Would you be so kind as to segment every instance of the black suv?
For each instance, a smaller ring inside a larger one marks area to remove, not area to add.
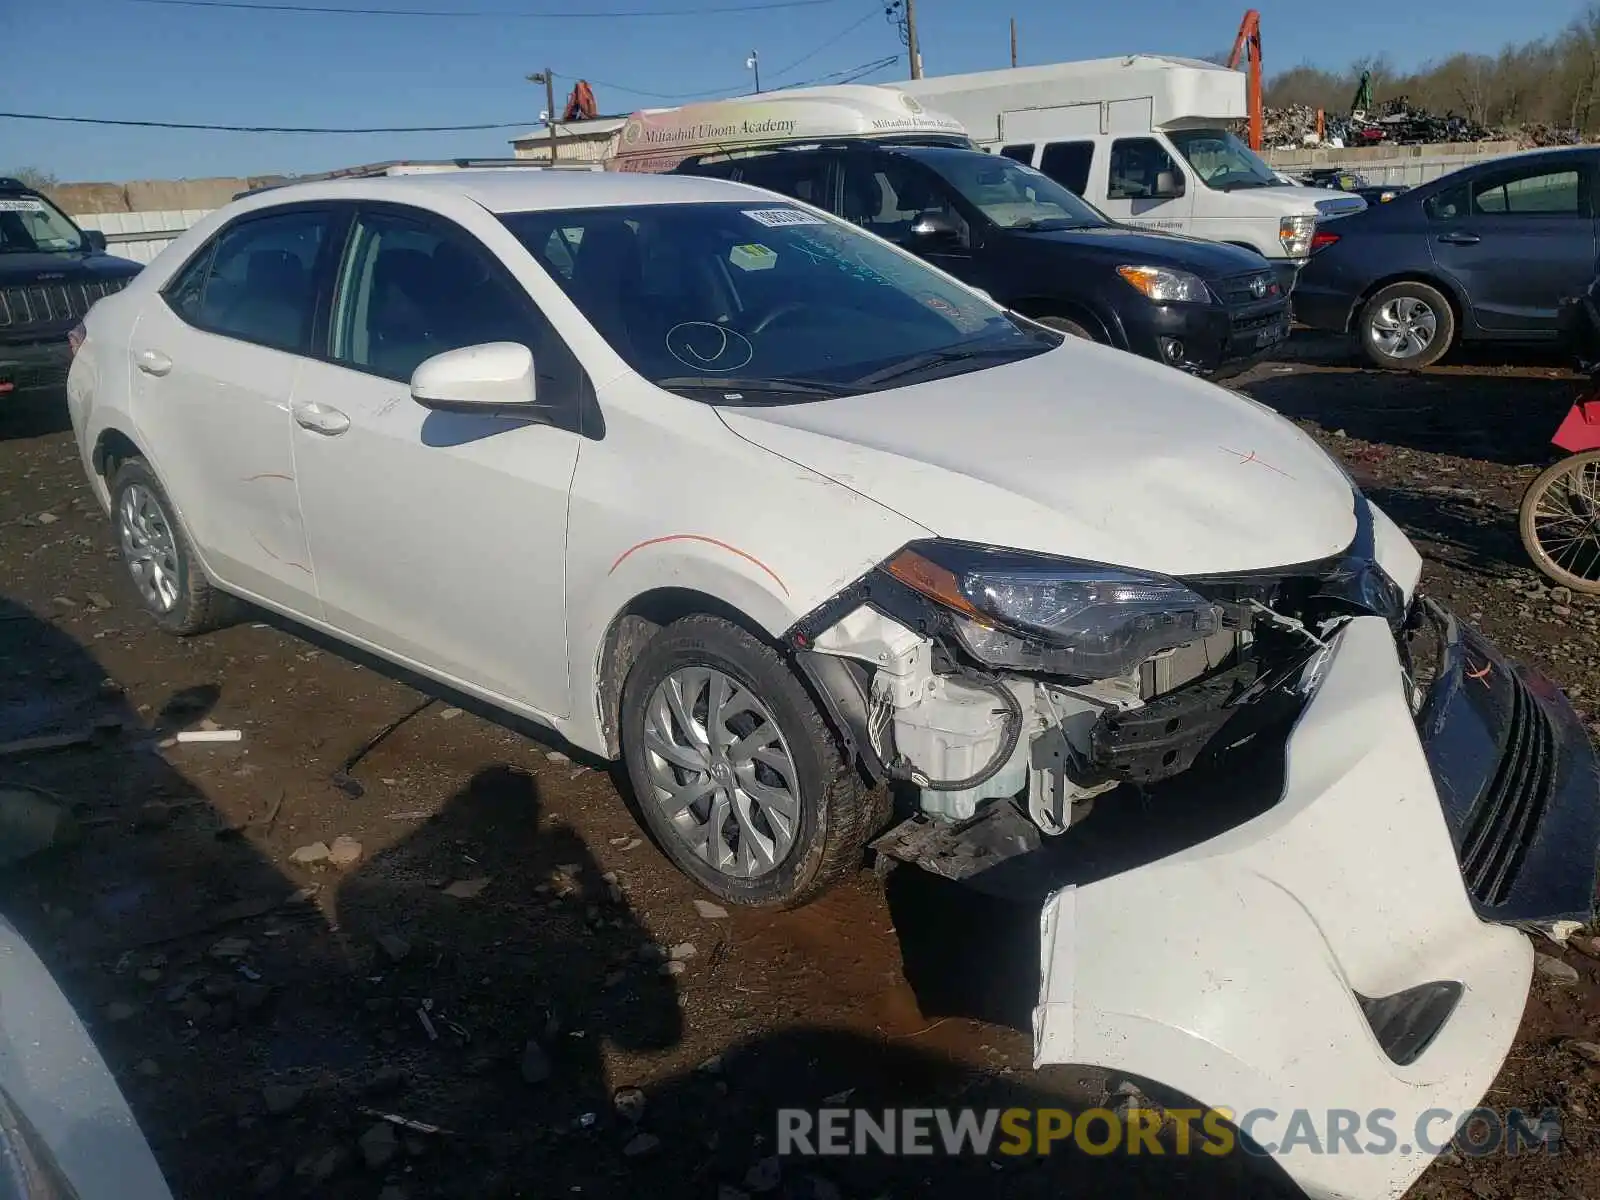
[[[67,337],[97,299],[121,289],[141,268],[141,264],[106,254],[105,236],[96,230],[83,231],[43,195],[14,179],[0,177],[0,405],[23,394],[60,390],[71,360]]]
[[[1289,336],[1289,300],[1268,263],[1254,252],[1228,245],[1118,225],[1043,173],[1008,158],[949,146],[853,142],[785,147],[743,156],[694,156],[674,171],[738,180],[805,201],[885,237],[1041,324],[1112,345],[1179,368],[1207,374],[1238,365]]]

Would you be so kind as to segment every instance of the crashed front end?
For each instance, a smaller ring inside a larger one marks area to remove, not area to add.
[[[1308,1195],[1360,1199],[1401,1195],[1487,1092],[1516,1034],[1532,973],[1532,946],[1518,928],[1592,918],[1600,828],[1600,772],[1581,721],[1549,681],[1510,662],[1417,590],[1421,561],[1396,526],[1358,495],[1356,541],[1334,559],[1272,571],[1175,580],[946,542],[913,545],[790,631],[797,658],[865,763],[909,792],[914,812],[874,844],[881,853],[1041,906],[1041,991],[1034,1017],[1035,1061],[1101,1067],[1158,1082],[1204,1105],[1250,1115],[1248,1137],[1272,1153],[1298,1120],[1325,1130],[1333,1113],[1381,1114],[1407,1152],[1353,1154],[1282,1148],[1277,1161]],[[1132,620],[1103,611],[1121,599]]]

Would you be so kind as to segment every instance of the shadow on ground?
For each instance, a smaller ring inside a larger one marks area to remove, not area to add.
[[[242,764],[229,778],[254,797],[247,820],[231,819],[157,750],[156,738],[200,722],[220,694],[202,683],[178,685],[169,701],[140,712],[108,686],[92,653],[18,603],[0,599],[0,741],[120,722],[93,744],[0,759],[0,782],[36,789],[72,808],[83,840],[13,867],[0,882],[0,905],[47,960],[100,1043],[180,1200],[249,1196],[455,1198],[651,1195],[703,1199],[723,1184],[791,1200],[915,1193],[952,1197],[1121,1193],[1145,1196],[1278,1194],[1246,1158],[1056,1155],[772,1160],[780,1107],[1083,1107],[1092,1103],[1071,1072],[998,1074],[883,1038],[809,1027],[772,1028],[726,1048],[718,1060],[656,1079],[641,1096],[627,1089],[631,1070],[680,1044],[685,996],[641,919],[572,829],[545,814],[535,778],[506,764],[486,763],[415,832],[351,870],[286,875],[258,847],[277,819],[283,793]],[[1031,918],[923,895],[908,923],[923,959],[936,929],[994,921],[990,957],[957,968],[990,974],[989,997],[1033,997]],[[975,1002],[955,989],[927,1001],[1000,1023],[1025,1019],[1024,1006]]]
[[[1311,421],[1331,433],[1342,430],[1351,437],[1427,453],[1447,454],[1507,465],[1545,464],[1554,454],[1548,442],[1579,391],[1568,361],[1556,351],[1515,348],[1477,348],[1421,374],[1381,371],[1364,366],[1356,351],[1335,339],[1297,333],[1286,360],[1296,365],[1258,367],[1237,387],[1291,419]]]

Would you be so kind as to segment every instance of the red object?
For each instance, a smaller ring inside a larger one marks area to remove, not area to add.
[[[598,114],[595,98],[590,85],[584,80],[579,80],[571,91],[562,120],[569,122],[586,119],[594,119]]]
[[[0,381],[0,395],[6,394],[14,390],[15,384],[8,381]]]
[[[1259,10],[1252,9],[1245,12],[1228,63],[1229,70],[1238,68],[1241,59],[1248,51],[1248,93],[1249,145],[1252,150],[1261,151],[1263,144],[1262,61],[1261,22]]]
[[[1551,440],[1554,445],[1571,453],[1600,448],[1600,394],[1592,394],[1579,400],[1569,411],[1558,430]]]
[[[1313,254],[1336,243],[1341,239],[1339,234],[1327,231],[1319,231],[1314,234],[1311,247],[1311,251]]]

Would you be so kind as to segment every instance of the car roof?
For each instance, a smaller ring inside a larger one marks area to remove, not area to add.
[[[423,174],[328,180],[277,187],[252,194],[236,202],[242,207],[259,208],[318,200],[341,199],[387,200],[427,207],[430,201],[464,197],[497,214],[559,209],[678,203],[736,202],[749,197],[754,189],[724,180],[703,177],[594,171],[557,171],[529,169],[443,171]]]

